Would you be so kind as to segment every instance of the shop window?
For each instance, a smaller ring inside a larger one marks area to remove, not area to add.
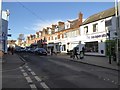
[[[85,51],[88,52],[98,52],[98,41],[94,41],[96,42],[86,42],[85,47]]]
[[[97,32],[98,30],[98,24],[93,24],[93,32]]]

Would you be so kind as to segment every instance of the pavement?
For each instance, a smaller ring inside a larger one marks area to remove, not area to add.
[[[23,65],[25,64],[25,62],[21,60],[17,54],[12,55],[10,54],[5,54],[2,59],[2,66],[4,69],[5,70],[14,69],[18,68]]]
[[[116,61],[113,61],[111,58],[111,64],[109,64],[109,58],[108,57],[98,56],[84,56],[84,58],[82,59],[78,59],[74,58],[76,59],[70,58],[70,56],[65,54],[63,55],[58,55],[55,57],[68,59],[75,62],[77,62],[87,64],[100,67],[109,69],[116,70],[118,71],[120,67],[120,66],[118,66]]]
[[[6,90],[10,88],[13,89],[11,88],[15,88],[15,89],[24,87],[25,88],[29,88],[28,84],[26,82],[25,78],[22,73],[19,67],[21,67],[25,65],[25,62],[21,60],[17,54],[12,55],[10,54],[5,54],[3,58],[2,59],[2,70],[0,72],[2,72],[2,89],[4,90],[5,89]]]

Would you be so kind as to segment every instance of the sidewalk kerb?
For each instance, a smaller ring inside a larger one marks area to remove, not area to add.
[[[78,62],[81,63],[90,65],[95,66],[101,67],[104,68],[113,70],[118,71],[119,71],[119,69],[115,69],[108,67],[106,67],[102,66],[89,63],[80,61],[70,59],[70,61]]]

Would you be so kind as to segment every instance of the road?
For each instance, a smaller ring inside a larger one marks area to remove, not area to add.
[[[50,88],[117,88],[118,80],[118,72],[113,70],[103,68],[95,66],[93,66],[81,63],[74,62],[69,60],[70,59],[65,59],[55,56],[41,56],[28,53],[20,53],[20,56],[24,58],[25,61],[26,59],[27,64],[34,74],[39,77],[40,80],[44,81],[45,85]],[[35,82],[36,87],[40,88],[40,85]],[[28,71],[25,72],[29,72],[29,69]]]

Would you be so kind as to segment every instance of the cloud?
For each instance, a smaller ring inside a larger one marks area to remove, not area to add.
[[[52,24],[56,24],[60,21],[63,21],[61,20],[53,20],[49,21],[47,20],[45,21],[36,21],[36,23],[34,23],[29,27],[24,27],[25,30],[30,30],[35,32],[40,31],[44,30],[42,29],[44,28],[51,27]]]
[[[37,27],[35,28],[39,30],[37,31],[41,31],[43,28],[50,27],[53,25],[51,24],[56,24],[60,21],[63,21],[61,20],[50,20],[52,21],[47,20],[46,21],[42,22],[44,21],[36,21],[38,22],[33,25]]]

